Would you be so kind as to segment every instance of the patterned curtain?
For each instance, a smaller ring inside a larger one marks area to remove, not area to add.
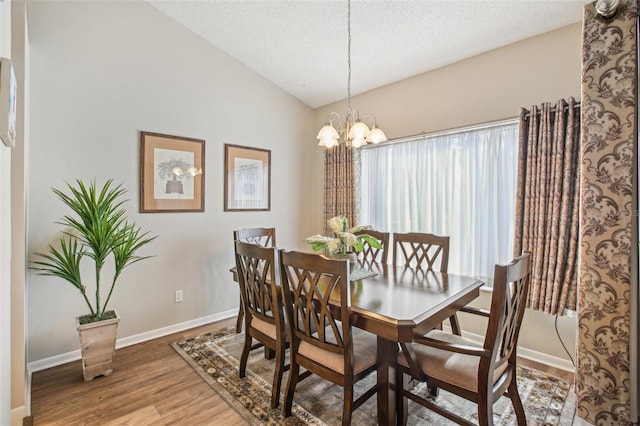
[[[518,171],[514,254],[519,256],[524,250],[532,253],[532,271],[527,307],[554,315],[563,313],[565,309],[576,310],[578,237],[579,235],[579,158],[580,108],[574,99],[570,98],[568,102],[562,99],[553,107],[548,103],[532,107],[530,111],[521,108],[520,119]]]
[[[637,310],[637,300],[632,301],[632,286],[638,286],[637,278],[631,278],[632,262],[638,262],[633,233],[634,222],[638,220],[633,203],[634,188],[638,187],[632,172],[637,161],[636,142],[637,108],[637,0],[622,1],[615,17],[605,20],[597,14],[593,2],[584,7],[582,62],[582,106],[583,112],[580,273],[576,386],[578,415],[593,424],[612,425],[629,425],[637,419],[637,413],[632,413],[631,400],[638,397],[632,391],[632,375],[637,374],[637,366],[630,353],[631,345],[638,331],[631,327],[632,307]]]
[[[325,215],[324,234],[328,236],[334,236],[327,224],[327,220],[338,215],[343,215],[348,218],[350,226],[355,226],[355,214],[354,189],[355,182],[354,177],[354,172],[353,149],[343,144],[341,144],[325,151],[325,185],[324,208]]]

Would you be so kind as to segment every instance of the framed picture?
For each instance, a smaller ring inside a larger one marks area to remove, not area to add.
[[[205,140],[181,137],[148,132],[141,132],[140,169],[140,213],[169,212],[204,212]]]
[[[224,211],[270,211],[270,190],[271,186],[270,171],[270,150],[225,144],[224,167]]]
[[[17,110],[16,106],[17,88],[16,78],[11,60],[7,58],[0,58],[0,137],[7,147],[15,147],[16,131],[16,116]]]

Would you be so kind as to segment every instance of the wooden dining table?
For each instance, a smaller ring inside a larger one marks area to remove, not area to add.
[[[475,278],[408,267],[376,263],[356,264],[351,273],[351,310],[353,314],[354,326],[377,335],[377,416],[379,425],[391,425],[396,423],[395,371],[399,342],[410,342],[415,334],[423,334],[437,326],[470,302],[478,297],[483,282]],[[235,280],[237,280],[235,268],[231,268]]]
[[[377,382],[378,386],[377,407],[378,425],[391,425],[396,423],[395,371],[399,342],[410,342],[415,334],[424,334],[438,325],[477,297],[483,282],[475,278],[408,267],[373,263],[358,266],[356,270],[370,271],[376,274],[351,282],[351,309],[354,315],[354,326],[369,331],[377,336]]]

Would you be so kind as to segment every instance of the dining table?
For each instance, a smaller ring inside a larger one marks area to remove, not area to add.
[[[396,365],[399,348],[399,343],[411,342],[413,336],[423,334],[434,328],[479,296],[480,288],[484,283],[477,278],[412,267],[379,263],[359,262],[351,267],[350,280],[350,298],[353,326],[367,331],[377,336],[377,416],[379,425],[391,425],[396,423]],[[230,269],[237,281],[235,268]]]

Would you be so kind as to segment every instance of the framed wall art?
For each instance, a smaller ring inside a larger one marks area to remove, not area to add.
[[[270,150],[225,144],[224,165],[224,211],[270,211],[270,204],[271,175],[270,158],[271,154]]]
[[[17,84],[13,66],[11,60],[7,58],[0,58],[0,138],[7,147],[15,147],[16,131],[16,121],[17,109],[16,105],[17,89]]]
[[[140,213],[169,212],[204,212],[205,144],[204,140],[146,132],[142,131],[141,135],[140,164]]]

